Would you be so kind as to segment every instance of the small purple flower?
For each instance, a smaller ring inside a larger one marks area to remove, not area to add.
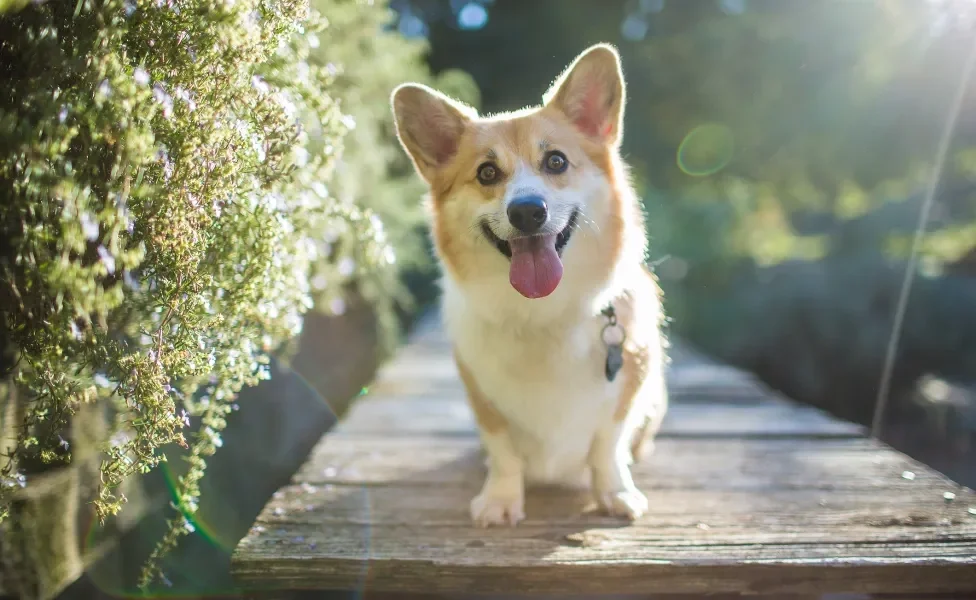
[[[134,77],[135,81],[141,85],[147,85],[150,80],[150,75],[143,67],[139,67],[134,70]]]
[[[92,241],[97,240],[99,233],[99,225],[95,220],[90,213],[85,212],[80,215],[79,219],[83,233],[87,240]]]
[[[105,266],[107,271],[110,275],[114,274],[116,266],[115,258],[111,254],[104,246],[100,245],[97,248],[97,252],[102,262]]]

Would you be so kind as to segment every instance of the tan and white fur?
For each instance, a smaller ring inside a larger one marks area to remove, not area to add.
[[[534,483],[577,485],[588,478],[596,503],[610,514],[636,519],[646,511],[649,502],[633,481],[629,465],[650,448],[667,406],[663,369],[665,360],[659,287],[645,266],[646,238],[642,213],[619,150],[622,132],[625,87],[618,54],[610,45],[598,44],[579,55],[546,93],[543,105],[492,116],[479,116],[473,109],[420,84],[401,84],[391,96],[398,137],[428,187],[433,239],[442,270],[443,316],[487,457],[488,472],[482,490],[470,503],[471,516],[477,525],[515,524],[524,518],[525,486]],[[545,231],[554,232],[567,228],[574,210],[579,216],[561,255],[563,274],[555,290],[543,297],[528,298],[510,284],[509,260],[481,228],[484,223],[498,240],[510,240],[519,235],[506,213],[513,200],[528,194],[543,198],[549,210]],[[626,334],[622,369],[612,382],[604,375],[607,347],[601,337],[608,320],[600,311],[611,303]],[[562,173],[547,170],[548,161],[555,149],[569,162]],[[479,175],[493,173],[496,179],[486,186]],[[481,170],[490,163],[495,171]]]

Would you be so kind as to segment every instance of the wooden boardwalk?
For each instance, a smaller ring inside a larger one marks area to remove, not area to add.
[[[289,485],[277,493],[234,553],[232,568],[241,588],[250,592],[334,589],[452,594],[685,594],[726,593],[772,594],[976,592],[976,494],[866,436],[861,428],[780,398],[743,372],[714,363],[679,344],[673,349],[669,378],[672,405],[654,454],[634,469],[635,480],[651,501],[649,513],[632,525],[589,512],[587,496],[559,490],[528,490],[525,521],[516,528],[482,530],[471,526],[467,505],[483,483],[484,469],[476,433],[446,340],[434,317],[429,317],[335,430],[325,436]]]

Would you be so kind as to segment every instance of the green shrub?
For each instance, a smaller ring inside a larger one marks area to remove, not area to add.
[[[429,45],[421,38],[408,39],[386,28],[396,17],[385,0],[313,0],[313,4],[329,21],[330,27],[312,42],[319,45],[312,55],[312,61],[337,74],[329,92],[339,99],[351,129],[344,139],[344,152],[338,163],[330,189],[339,202],[371,209],[381,223],[391,246],[396,249],[397,270],[373,271],[370,277],[357,276],[357,289],[370,303],[380,307],[381,331],[387,341],[391,341],[390,331],[396,331],[391,302],[410,310],[414,300],[398,276],[405,271],[418,271],[426,278],[434,278],[434,262],[427,243],[426,216],[421,202],[425,189],[402,150],[394,144],[395,134],[389,99],[392,88],[405,81],[422,81],[477,107],[479,91],[468,74],[451,68],[433,77],[423,61]],[[353,255],[342,257],[321,268],[329,269],[322,277],[313,278],[313,288],[321,295],[317,304],[326,312],[335,300],[332,282],[343,279],[343,268],[360,259]],[[318,290],[325,281],[330,287]]]
[[[337,200],[328,188],[350,123],[336,102],[333,68],[309,59],[311,32],[326,46],[334,31],[302,0],[82,0],[16,5],[0,18],[0,73],[5,84],[0,93],[0,304],[4,311],[0,322],[16,354],[15,382],[27,400],[16,443],[3,467],[0,503],[5,517],[20,487],[30,486],[32,475],[92,457],[72,456],[71,417],[84,403],[102,402],[114,412],[95,507],[100,520],[119,512],[125,500],[116,490],[126,478],[148,471],[166,459],[159,449],[173,442],[188,448],[189,470],[180,479],[174,503],[179,512],[143,574],[144,585],[156,574],[153,565],[189,529],[207,457],[221,445],[220,433],[237,391],[266,377],[268,355],[300,330],[303,312],[314,304],[308,274],[315,264],[327,278],[332,274],[391,282],[389,247],[368,208]],[[353,269],[335,267],[336,256],[324,246],[338,241],[357,256]],[[187,440],[183,432],[195,420],[201,427]]]

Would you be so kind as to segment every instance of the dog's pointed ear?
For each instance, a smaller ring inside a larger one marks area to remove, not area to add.
[[[564,113],[582,133],[595,140],[610,145],[617,145],[620,141],[625,100],[625,87],[619,55],[613,47],[607,44],[597,44],[587,49],[576,58],[544,95],[544,105],[556,108]]]
[[[437,168],[443,167],[457,152],[462,134],[476,114],[472,109],[422,84],[411,83],[398,86],[390,96],[397,136],[401,144],[410,156],[419,174],[429,182]]]

